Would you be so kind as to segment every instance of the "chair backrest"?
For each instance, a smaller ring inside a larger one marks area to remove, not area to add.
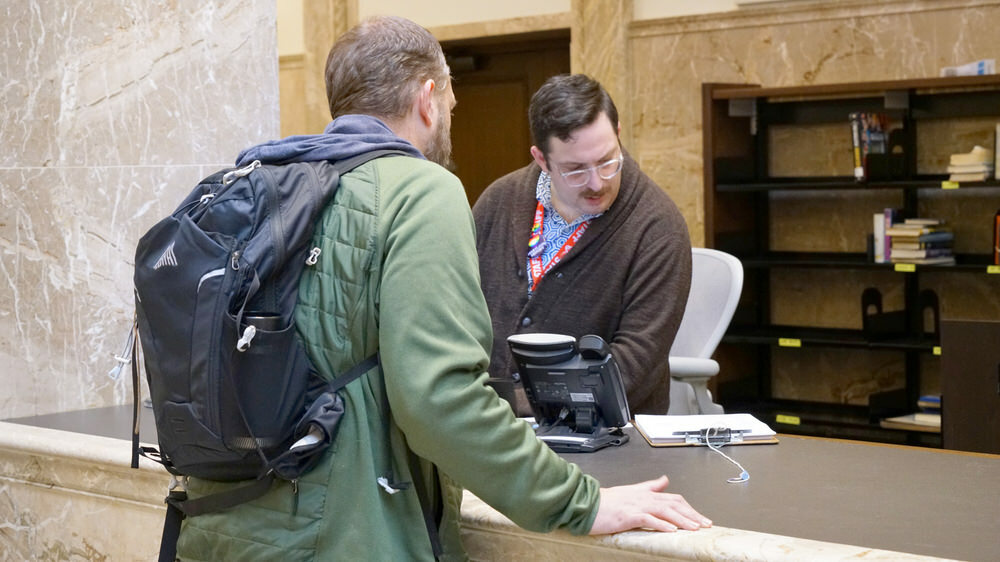
[[[671,356],[710,358],[729,325],[739,300],[743,283],[743,270],[741,262],[734,256],[717,250],[704,248],[692,248],[692,279],[690,292],[680,326],[670,351]]]

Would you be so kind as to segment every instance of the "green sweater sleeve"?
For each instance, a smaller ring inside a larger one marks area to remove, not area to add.
[[[460,180],[437,165],[408,158],[386,158],[378,166],[380,192],[378,233],[382,266],[379,300],[379,340],[387,393],[393,414],[414,453],[436,464],[445,474],[524,528],[540,532],[562,527],[577,535],[590,531],[599,501],[599,484],[576,466],[560,458],[536,438],[528,424],[516,419],[508,405],[486,383],[492,333],[487,308],[481,290],[472,216]]]

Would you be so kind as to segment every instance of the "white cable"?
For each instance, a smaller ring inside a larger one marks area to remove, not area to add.
[[[706,435],[705,443],[709,448],[722,456],[741,470],[740,476],[727,479],[727,483],[740,483],[748,481],[750,476],[747,470],[739,463],[721,451],[721,445],[713,444],[711,439],[717,432],[717,428],[712,428]]]

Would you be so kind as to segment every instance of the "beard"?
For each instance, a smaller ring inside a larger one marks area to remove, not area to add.
[[[436,163],[449,170],[454,171],[455,166],[451,156],[452,146],[450,135],[450,114],[446,111],[441,111],[436,126],[437,132],[430,141],[425,151],[425,157],[429,160]]]

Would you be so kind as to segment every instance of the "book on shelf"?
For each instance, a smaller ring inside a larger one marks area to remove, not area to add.
[[[903,224],[908,225],[914,225],[933,226],[945,224],[942,219],[932,218],[925,218],[915,217],[913,218],[907,218],[903,220]]]
[[[995,150],[976,145],[970,152],[951,154],[947,170],[950,174],[949,181],[958,182],[974,182],[985,181],[995,176],[995,160],[996,154]]]
[[[873,239],[874,263],[885,263],[885,217],[884,213],[875,213],[873,216]]]
[[[886,154],[888,150],[889,124],[887,115],[883,113],[859,112],[852,112],[848,115],[851,128],[852,140],[852,149],[855,179],[859,181],[865,181],[868,175],[867,162],[867,157],[872,154]]]
[[[969,173],[952,173],[949,177],[949,181],[961,183],[962,182],[980,182],[990,180],[994,175],[991,169],[990,171],[986,171]]]
[[[994,215],[993,226],[993,261],[994,265],[1000,265],[1000,210]]]
[[[883,259],[882,263],[888,263],[891,256],[892,240],[892,236],[889,231],[899,220],[902,216],[902,210],[894,208],[885,208],[882,214],[884,219],[883,230]]]
[[[919,396],[917,404],[922,412],[931,413],[940,413],[941,405],[941,395],[937,394],[930,394]]]
[[[930,414],[913,413],[884,419],[881,424],[883,427],[901,429],[915,429],[923,426],[929,430],[939,430],[941,426],[941,419],[940,414]]]
[[[930,217],[921,217],[901,218],[898,210],[887,208],[881,213],[875,213],[875,222],[880,214],[884,219],[884,231],[877,228],[873,238],[878,238],[880,234],[884,239],[884,247],[880,261],[876,251],[876,263],[904,263],[934,265],[946,265],[955,263],[952,250],[954,234],[941,219]]]
[[[896,239],[898,240],[892,244],[892,250],[921,250],[926,249],[949,248],[953,247],[953,240],[951,239],[934,241],[921,241],[917,240],[913,241],[905,239]]]
[[[891,263],[904,263],[934,265],[946,265],[955,263],[952,248],[954,234],[948,227],[944,226],[942,220],[933,218],[911,218],[893,226],[889,231],[893,233],[891,238],[890,259]]]
[[[850,113],[849,118],[851,127],[854,170],[854,175],[856,180],[861,181],[865,179],[864,165],[863,160],[861,142],[861,121],[859,113]]]
[[[952,248],[937,248],[915,249],[905,249],[894,246],[892,249],[892,259],[930,258],[948,256],[952,255]]]
[[[1000,179],[1000,122],[997,122],[995,130],[994,155],[994,175],[995,179]]]
[[[909,238],[908,241],[915,241],[919,243],[929,243],[933,242],[937,243],[944,242],[951,242],[954,238],[953,232],[949,230],[942,231],[939,231],[921,234],[915,238]]]
[[[969,152],[952,154],[949,160],[949,166],[971,166],[987,164],[994,165],[995,155],[994,150],[977,145]]]
[[[950,256],[945,256],[922,258],[898,258],[894,257],[890,260],[893,263],[909,264],[926,265],[952,265],[956,264],[954,256],[948,255]]]
[[[948,172],[953,174],[970,173],[991,172],[995,169],[993,163],[981,163],[977,164],[957,165],[950,165],[946,168]]]
[[[929,226],[925,225],[909,225],[896,223],[890,228],[886,228],[886,235],[896,238],[896,237],[910,239],[914,239],[921,241],[921,237],[934,234],[947,234],[953,236],[951,230],[947,227],[936,225]],[[940,237],[936,239],[950,239],[950,237]],[[926,241],[934,238],[929,238],[922,241]]]

